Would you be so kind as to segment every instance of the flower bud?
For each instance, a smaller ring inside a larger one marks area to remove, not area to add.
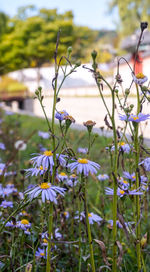
[[[125,94],[126,96],[129,95],[130,91],[130,89],[125,89]]]
[[[71,46],[67,48],[67,51],[69,55],[72,53],[72,47]]]
[[[77,67],[81,66],[81,61],[79,59],[75,64],[76,68]]]
[[[94,61],[95,61],[95,60],[97,56],[97,51],[95,50],[93,50],[91,54],[92,57]]]
[[[134,108],[134,105],[132,104],[131,103],[130,108]]]
[[[141,31],[144,31],[148,26],[148,22],[141,22],[141,26],[140,24],[141,28]]]

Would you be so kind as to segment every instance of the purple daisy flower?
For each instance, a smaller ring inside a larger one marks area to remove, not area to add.
[[[139,165],[143,164],[146,171],[150,171],[150,157],[147,158],[143,160],[143,161],[139,163]]]
[[[46,169],[50,168],[50,171],[51,173],[54,165],[53,157],[53,153],[50,151],[44,151],[43,155],[39,154],[36,154],[38,155],[34,157],[30,160],[32,161],[34,166],[39,167],[41,167],[42,165],[43,169]]]
[[[7,208],[9,207],[13,208],[13,202],[12,201],[8,201],[4,200],[4,202],[3,200],[0,206],[0,207]]]
[[[61,173],[57,175],[58,180],[61,182],[62,182],[68,179],[68,177],[66,173],[62,172]]]
[[[31,228],[31,223],[26,219],[22,219],[21,221],[17,221],[16,226],[16,227],[21,229],[25,231],[30,228]]]
[[[108,227],[112,229],[113,227],[113,220],[109,220],[107,221],[108,223]],[[116,222],[117,227],[119,228],[123,228],[121,223],[120,223],[118,219]]]
[[[79,147],[77,150],[78,153],[87,154],[88,150],[88,148],[85,148]]]
[[[6,165],[4,163],[0,163],[0,174],[1,176],[3,172]]]
[[[136,179],[135,173],[134,171],[131,175],[129,172],[125,171],[123,173],[123,177],[124,177],[132,181],[135,181]]]
[[[135,75],[136,74],[132,73],[133,80],[136,84],[141,85],[142,85],[148,80],[147,75],[146,77],[143,73],[139,73]]]
[[[96,163],[91,161],[84,158],[79,158],[78,160],[69,164],[68,165],[68,169],[69,167],[72,173],[76,168],[77,174],[82,173],[86,176],[87,176],[90,174],[88,173],[95,174],[97,173],[97,170],[95,169],[100,169],[100,165]]]
[[[138,115],[134,115],[132,114],[128,116],[124,115],[119,115],[120,120],[125,121],[130,121],[138,123],[142,121],[145,121],[150,118],[150,114],[146,114],[140,113]]]
[[[5,226],[5,227],[9,227],[14,228],[17,226],[12,222],[14,221],[8,221]]]
[[[88,213],[88,217],[90,225],[91,224],[95,223],[93,222],[100,223],[103,219],[101,217],[96,214],[92,213]],[[82,221],[83,220],[86,218],[85,213],[86,212],[81,212],[79,217],[79,212],[77,212],[77,216],[76,214],[75,219]]]
[[[118,145],[120,150],[121,150],[125,153],[129,154],[131,149],[130,145],[124,142],[119,142]]]
[[[117,195],[121,197],[123,197],[125,195],[141,195],[144,194],[136,189],[131,191],[128,190],[128,191],[121,190],[123,189],[118,188],[117,191]],[[105,190],[105,194],[108,195],[113,195],[114,194],[114,190],[108,187],[106,187]]]
[[[36,250],[35,256],[38,258],[42,258],[45,259],[48,257],[46,255],[48,254],[45,254],[45,249],[38,248],[37,252]]]
[[[72,179],[70,179],[66,181],[66,184],[71,187],[73,187],[77,185],[78,184],[78,180]]]
[[[56,154],[56,158],[57,158],[61,166],[65,167],[66,165],[66,160],[64,160],[68,157],[66,155],[60,154]]]
[[[107,174],[99,174],[97,177],[98,180],[100,181],[104,181],[110,178],[109,177]]]
[[[128,190],[130,185],[128,182],[129,181],[124,180],[123,178],[119,178],[118,183],[119,183],[121,188],[124,190]]]
[[[4,143],[0,142],[0,149],[5,150],[6,148]]]
[[[62,213],[62,217],[63,215],[67,220],[69,217],[69,213],[70,212],[66,211]]]
[[[44,171],[43,166],[39,166],[41,167],[37,167],[26,169],[25,168],[26,174],[27,177],[32,176],[37,176],[39,173],[39,175],[43,175],[47,170],[46,168]]]
[[[70,115],[64,110],[62,111],[57,112],[59,111],[57,111],[55,115],[55,118],[61,121],[63,121],[65,116]]]
[[[41,194],[42,196],[42,202],[46,202],[44,201],[48,200],[55,203],[56,205],[57,203],[57,199],[56,201],[57,193],[63,196],[64,196],[65,190],[67,189],[56,186],[54,186],[49,183],[45,182],[41,183],[40,185],[36,186],[32,189],[25,192],[27,194],[28,194],[31,199],[31,200],[37,197]]]
[[[49,139],[50,136],[48,132],[38,131],[38,136],[39,136],[44,139]]]

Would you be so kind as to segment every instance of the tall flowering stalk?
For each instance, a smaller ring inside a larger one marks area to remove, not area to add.
[[[69,60],[70,55],[72,50],[69,46],[67,53],[67,57],[63,56],[58,60],[58,50],[60,34],[60,30],[57,35],[56,48],[54,53],[55,69],[55,75],[52,81],[53,93],[53,99],[52,116],[51,125],[50,123],[47,116],[43,105],[43,100],[42,89],[40,86],[38,89],[35,93],[39,101],[43,111],[48,127],[50,133],[52,138],[52,147],[53,151],[46,151],[45,153],[47,156],[50,152],[52,157],[53,155],[53,163],[51,171],[52,176],[50,177],[51,181],[52,186],[53,185],[55,184],[56,170],[56,166],[57,160],[56,155],[56,151],[59,145],[59,142],[57,146],[56,145],[56,138],[58,141],[58,139],[55,134],[55,121],[56,103],[60,101],[59,100],[58,95],[63,84],[65,80],[70,74],[74,72],[77,67],[81,65],[80,64],[79,62],[75,64],[69,72],[67,74],[67,69],[68,63],[71,67],[72,66]],[[48,226],[48,235],[49,239],[48,240],[47,257],[46,268],[46,272],[50,272],[51,270],[51,245],[52,245],[51,241],[53,225],[53,201],[50,201],[49,207]],[[64,58],[66,61],[66,65],[64,71],[62,68],[63,74],[63,78],[61,82],[58,87],[58,82],[59,70],[61,66],[61,63]],[[67,131],[70,126],[72,122],[74,122],[73,118],[71,116],[67,116],[66,123],[65,135],[62,147],[63,148],[65,143],[65,139]],[[58,155],[58,159],[59,159],[61,154],[62,149]],[[46,186],[50,186],[48,185],[46,184]]]
[[[117,181],[116,183],[117,177],[117,170],[118,152],[117,141],[118,143],[117,134],[115,120],[115,88],[112,88],[110,85],[98,71],[97,73],[97,66],[96,59],[97,55],[96,51],[93,51],[92,55],[93,63],[92,68],[93,66],[93,70],[91,70],[94,74],[97,85],[99,90],[100,96],[103,102],[110,120],[111,122],[111,127],[109,124],[107,120],[107,116],[106,115],[106,120],[107,124],[113,131],[113,136],[114,144],[115,150],[114,148],[114,153],[111,165],[111,169],[113,181],[114,194],[113,195],[113,223],[114,221],[113,228],[113,271],[117,271],[117,247],[116,243],[117,235],[117,227],[116,223],[117,219]],[[101,82],[103,82],[107,85],[111,92],[112,102],[112,112],[110,112],[109,108],[106,103],[103,95],[102,90],[103,87]]]

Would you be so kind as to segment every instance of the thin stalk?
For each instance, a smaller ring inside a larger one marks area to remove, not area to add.
[[[140,199],[139,195],[136,195],[136,222],[137,226],[136,231],[136,238],[137,242],[136,247],[137,253],[137,257],[138,271],[141,271],[141,248],[140,243],[141,237],[140,220]],[[138,189],[140,184],[139,183],[139,175],[137,169],[138,171],[139,158],[140,154],[140,150],[138,138],[138,133],[139,123],[135,123],[135,130],[134,139],[135,155],[135,159],[136,177],[136,189]],[[137,97],[137,114],[139,114],[140,110],[140,103],[139,92],[137,84],[136,83]]]
[[[81,260],[82,256],[81,247],[81,222],[80,218],[81,210],[81,202],[79,197],[78,203],[79,217],[79,267],[78,271],[81,272]]]
[[[51,270],[51,239],[53,223],[53,204],[54,203],[50,202],[49,212],[48,225],[48,235],[49,239],[48,242],[47,259],[46,268],[46,272],[50,272]],[[56,77],[55,79],[54,96],[53,102],[52,117],[52,122],[51,126],[52,130],[52,140],[53,150],[55,150],[55,136],[54,138],[55,132],[55,113],[57,97],[56,93],[57,89],[57,64],[55,61],[55,73]],[[56,167],[56,152],[54,152],[53,155],[54,164],[53,168],[52,179],[52,184],[54,184],[55,175]]]
[[[117,168],[118,154],[117,137],[115,122],[115,95],[113,90],[111,88],[112,94],[112,119],[113,134],[115,150],[114,151],[114,159],[113,166],[112,170],[114,175],[113,176],[113,187],[114,191],[113,198],[113,263],[112,270],[113,272],[117,271],[117,247],[116,243],[117,231],[117,227],[116,223],[117,219],[117,185],[116,181],[117,175]]]
[[[92,272],[95,272],[95,268],[94,255],[92,241],[91,230],[89,222],[88,213],[87,195],[87,188],[86,179],[82,176],[83,183],[84,189],[84,203],[85,207],[86,219],[86,223],[88,236],[88,240],[90,252],[90,256],[91,264]]]
[[[49,214],[49,221],[48,230],[49,238],[48,243],[47,256],[46,271],[46,272],[50,272],[51,270],[51,263],[50,265],[51,257],[51,243],[52,245],[51,240],[52,229],[53,221],[53,204],[51,201],[50,205]]]

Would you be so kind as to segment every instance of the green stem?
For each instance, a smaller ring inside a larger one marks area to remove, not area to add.
[[[112,171],[113,171],[113,187],[114,191],[113,198],[113,263],[112,270],[113,272],[117,271],[117,247],[116,243],[117,231],[116,220],[117,222],[117,185],[116,181],[117,175],[117,168],[118,154],[117,137],[115,122],[115,96],[113,90],[112,91],[112,119],[113,134],[115,150],[114,153],[114,159]]]
[[[84,189],[84,202],[85,208],[86,218],[86,222],[87,228],[88,238],[90,253],[90,258],[91,262],[92,272],[95,272],[95,268],[94,255],[92,241],[91,230],[88,216],[88,212],[87,197],[87,190],[86,179],[82,176],[83,183]]]
[[[53,204],[51,201],[50,205],[49,214],[49,219],[48,230],[49,238],[48,243],[47,256],[46,271],[46,272],[50,272],[51,270],[51,263],[50,265],[51,257],[51,243],[52,245],[51,240],[52,229],[53,221]]]
[[[46,268],[46,272],[50,272],[51,270],[51,239],[53,223],[53,204],[54,203],[50,202],[50,206],[48,222],[48,235],[49,239],[48,242],[47,259]],[[52,126],[51,124],[52,130],[52,138],[53,152],[55,149],[55,112],[57,97],[56,93],[57,89],[57,76],[56,77],[55,81],[54,96],[53,104],[52,115]],[[56,152],[54,152],[53,155],[54,164],[53,168],[52,179],[52,184],[54,184],[55,175],[56,167]],[[57,64],[55,64],[55,75],[57,75],[57,70]]]
[[[141,271],[141,249],[140,242],[141,238],[140,221],[140,199],[139,195],[136,195],[136,225],[137,223],[136,233],[137,245],[136,243],[137,257],[138,271]],[[139,123],[135,123],[135,132],[134,139],[135,155],[135,159],[136,177],[136,189],[138,189],[140,184],[139,183],[139,175],[138,171],[139,157],[140,150],[139,146],[138,135],[138,131]],[[140,103],[139,92],[137,84],[136,83],[137,97],[137,114],[139,114],[140,110]]]
[[[81,272],[81,260],[82,256],[81,247],[81,222],[80,218],[81,210],[81,202],[79,198],[78,203],[79,217],[79,267],[78,271]]]

